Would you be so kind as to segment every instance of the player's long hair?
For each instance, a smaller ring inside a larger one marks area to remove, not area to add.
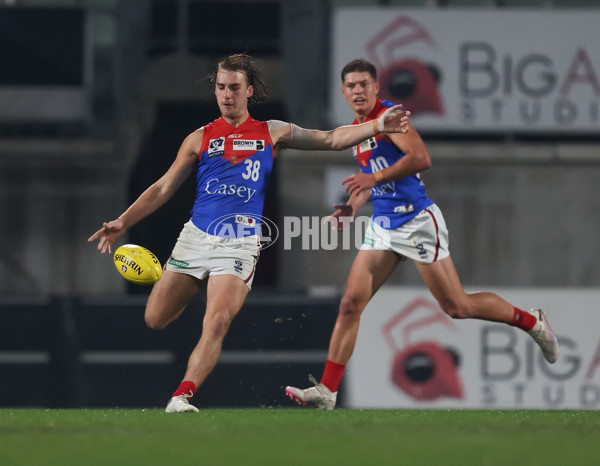
[[[213,92],[215,90],[217,74],[219,70],[224,70],[244,73],[248,84],[254,87],[253,95],[248,100],[248,106],[267,100],[270,94],[270,91],[261,72],[255,63],[254,58],[247,54],[240,53],[228,56],[219,62],[210,76],[210,80]]]

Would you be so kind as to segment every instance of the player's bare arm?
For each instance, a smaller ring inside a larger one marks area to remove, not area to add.
[[[426,170],[431,167],[431,159],[423,140],[415,129],[410,126],[410,130],[405,133],[399,134],[387,134],[393,143],[406,154],[392,165],[372,174],[361,172],[352,175],[343,180],[347,192],[351,193],[369,190],[376,184],[381,182],[392,181],[410,176]]]
[[[294,124],[290,124],[275,128],[270,132],[274,145],[303,150],[343,150],[359,143],[382,132],[401,133],[408,131],[410,112],[401,111],[401,104],[388,109],[376,120],[357,125],[345,125],[330,131],[313,130],[302,128]]]
[[[101,253],[112,252],[112,245],[131,227],[155,211],[167,202],[173,195],[192,171],[198,156],[198,151],[202,142],[203,130],[201,129],[190,134],[183,142],[173,163],[164,175],[141,194],[128,209],[115,220],[103,223],[103,227],[93,234],[87,241],[91,242],[99,238],[98,249]]]

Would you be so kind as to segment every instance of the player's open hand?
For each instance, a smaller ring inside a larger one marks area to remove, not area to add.
[[[411,115],[410,111],[402,111],[402,105],[396,105],[389,108],[380,115],[377,120],[378,124],[378,128],[380,132],[401,133],[407,133],[410,128],[409,116]]]
[[[354,212],[352,206],[347,204],[333,204],[336,211],[326,218],[324,219],[323,224],[330,223],[333,230],[342,231],[347,223],[351,221],[354,216]]]
[[[108,250],[109,253],[112,253],[112,246],[127,230],[121,220],[114,220],[110,222],[104,222],[103,227],[93,234],[87,241],[92,242],[97,239],[99,239],[97,249],[104,253]]]

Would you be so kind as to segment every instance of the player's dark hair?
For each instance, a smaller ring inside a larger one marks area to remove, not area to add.
[[[253,95],[248,100],[248,106],[267,100],[270,94],[270,91],[261,72],[255,63],[254,58],[247,54],[240,53],[231,55],[218,62],[213,72],[210,76],[211,85],[214,93],[216,82],[216,78],[219,70],[224,70],[236,72],[242,72],[245,76],[248,85],[254,87]]]
[[[374,81],[378,80],[377,79],[377,71],[374,65],[368,61],[364,59],[356,59],[351,61],[345,65],[341,72],[341,79],[343,84],[346,74],[353,72],[368,72]]]

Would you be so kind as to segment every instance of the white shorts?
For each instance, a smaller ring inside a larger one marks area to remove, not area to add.
[[[389,250],[420,263],[429,263],[449,257],[448,238],[448,231],[441,210],[434,204],[420,211],[411,221],[396,229],[390,230],[382,228],[371,220],[370,224],[366,231],[361,250]]]
[[[223,275],[228,274],[236,276],[243,280],[250,290],[253,281],[255,269],[259,254],[260,244],[258,235],[254,235],[237,238],[226,238],[209,234],[197,228],[192,221],[188,221],[184,226],[175,245],[171,255],[164,269],[169,271],[191,275],[203,281],[210,275]]]

